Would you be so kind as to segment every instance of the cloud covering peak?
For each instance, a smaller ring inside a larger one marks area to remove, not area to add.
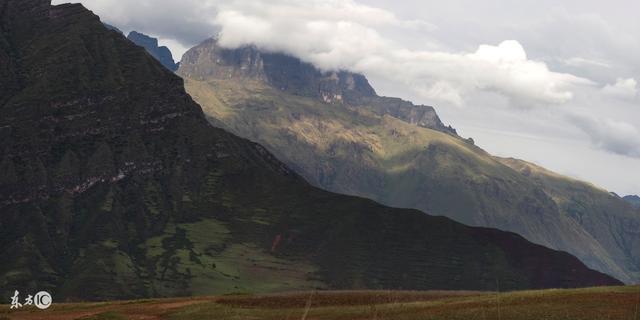
[[[426,32],[436,30],[435,26],[420,20],[402,21],[390,12],[355,3],[351,0],[305,1],[275,0],[263,3],[237,0],[220,5],[215,21],[221,27],[220,44],[227,47],[235,47],[252,44],[264,50],[288,53],[326,70],[344,69],[371,75],[391,78],[408,86],[425,98],[463,105],[468,94],[478,90],[488,90],[504,96],[517,105],[556,104],[565,103],[573,98],[572,87],[592,84],[589,80],[567,74],[554,72],[543,62],[529,59],[522,45],[517,40],[508,40],[497,45],[483,44],[474,52],[451,52],[444,49],[434,50],[416,50],[408,49],[380,32],[380,28],[403,30],[421,28]],[[431,47],[439,47],[439,43],[433,43]]]

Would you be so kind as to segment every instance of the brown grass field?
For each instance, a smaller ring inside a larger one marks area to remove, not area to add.
[[[124,319],[157,320],[211,319],[216,320],[299,320],[333,319],[340,320],[363,319],[418,320],[438,319],[449,320],[489,319],[564,320],[592,320],[601,319],[640,320],[640,287],[635,286],[568,290],[552,290],[513,292],[508,293],[432,291],[428,292],[382,291],[309,292],[265,295],[231,295],[227,296],[145,300],[97,303],[55,304],[49,309],[44,311],[33,308],[11,311],[7,305],[0,306],[0,320],[16,319],[69,320],[73,319],[94,320],[120,320]]]

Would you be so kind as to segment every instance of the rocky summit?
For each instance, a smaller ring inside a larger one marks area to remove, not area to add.
[[[311,65],[287,54],[262,52],[254,46],[246,46],[235,49],[225,49],[218,45],[216,38],[210,38],[186,53],[181,63],[180,74],[186,78],[200,81],[221,80],[254,80],[261,81],[282,92],[297,96],[306,97],[329,104],[349,106],[366,106],[368,111],[372,111],[381,116],[387,114],[419,126],[453,134],[457,134],[454,129],[443,124],[433,107],[413,104],[397,98],[379,97],[364,75],[343,71],[322,71]]]
[[[114,299],[333,288],[412,289],[463,289],[500,290],[620,284],[614,278],[589,269],[574,256],[530,243],[516,234],[490,229],[468,227],[445,218],[430,216],[415,210],[392,209],[361,198],[338,195],[312,187],[262,147],[209,124],[200,108],[185,91],[182,80],[117,32],[107,30],[95,15],[77,3],[52,6],[46,0],[0,0],[0,156],[0,294],[9,298],[15,289],[24,292],[48,291],[59,301]]]

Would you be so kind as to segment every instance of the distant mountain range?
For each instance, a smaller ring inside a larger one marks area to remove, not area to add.
[[[640,208],[640,196],[635,195],[631,195],[629,196],[625,196],[623,199],[632,205],[637,208]]]
[[[333,288],[338,289],[461,289],[494,290],[498,282],[501,290],[621,284],[616,279],[589,269],[573,256],[530,243],[516,234],[490,229],[468,227],[443,217],[432,217],[416,210],[392,209],[361,198],[338,195],[312,187],[261,146],[209,125],[200,107],[184,91],[183,81],[117,32],[108,31],[96,16],[77,3],[52,6],[46,0],[0,0],[0,141],[0,249],[4,256],[0,266],[0,295],[9,297],[15,289],[23,292],[50,291],[58,301],[108,299]]]
[[[171,51],[165,46],[159,46],[157,39],[135,31],[131,31],[127,37],[131,41],[136,44],[144,48],[156,59],[164,66],[168,69],[175,72],[178,68],[178,64],[176,64],[173,58]]]
[[[165,67],[173,72],[177,71],[179,64],[175,62],[171,51],[165,46],[159,46],[158,39],[133,30],[126,38],[137,45],[142,47]],[[107,23],[102,23],[107,29],[112,30],[124,35],[124,33],[118,28]]]
[[[263,52],[252,46],[230,49],[221,48],[215,39],[210,39],[190,50],[184,56],[178,74],[184,78],[187,91],[203,108],[212,123],[263,145],[314,185],[331,191],[369,198],[394,207],[413,208],[433,214],[443,215],[470,225],[492,227],[519,233],[531,241],[576,255],[591,267],[610,274],[629,283],[640,281],[640,216],[637,211],[621,199],[591,185],[556,174],[518,160],[496,158],[474,145],[472,140],[459,137],[454,129],[443,124],[432,107],[415,105],[401,99],[378,96],[364,76],[347,72],[324,72],[294,57],[282,53]]]

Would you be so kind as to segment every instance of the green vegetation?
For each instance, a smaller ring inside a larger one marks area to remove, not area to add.
[[[251,243],[234,243],[231,238],[231,233],[221,222],[214,220],[204,220],[196,223],[169,225],[163,235],[148,239],[140,248],[146,248],[147,258],[154,263],[155,270],[161,270],[162,276],[154,281],[154,288],[158,291],[156,295],[165,296],[169,295],[176,278],[194,279],[187,284],[190,295],[251,292],[256,293],[272,292],[320,287],[322,283],[307,282],[306,276],[315,271],[313,267],[303,262],[289,261],[277,258]]]

